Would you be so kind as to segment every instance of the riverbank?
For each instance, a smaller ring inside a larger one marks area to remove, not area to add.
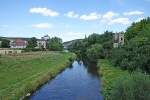
[[[12,56],[6,55],[8,56],[2,56],[0,59],[0,100],[18,100],[22,98],[24,98],[24,96],[36,90],[37,87],[43,84],[48,81],[54,77],[63,70],[71,64],[69,60],[67,60],[71,57],[75,57],[74,56],[72,53],[61,53],[49,52],[43,53],[39,52],[41,53],[32,53],[24,55],[18,55]]]
[[[122,71],[119,67],[113,67],[110,65],[108,60],[106,59],[100,59],[98,62],[97,67],[98,65],[99,70],[98,70],[100,77],[100,81],[101,83],[103,96],[105,100],[107,100],[108,95],[110,94],[112,90],[112,86],[113,82],[115,82],[118,77],[121,76],[127,75],[130,74],[126,71]]]

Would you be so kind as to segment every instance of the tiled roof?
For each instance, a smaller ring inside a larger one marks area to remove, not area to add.
[[[11,46],[25,46],[26,44],[23,40],[19,39],[14,40],[11,44]]]

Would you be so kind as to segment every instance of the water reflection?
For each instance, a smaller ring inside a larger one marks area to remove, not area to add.
[[[97,73],[96,69],[93,68],[95,67],[84,66],[84,63],[81,61],[74,61],[74,64],[73,62],[72,67],[68,68],[52,80],[46,84],[41,87],[41,89],[37,90],[30,98],[29,100],[103,100],[100,88],[100,81],[98,77],[97,76],[96,71]]]

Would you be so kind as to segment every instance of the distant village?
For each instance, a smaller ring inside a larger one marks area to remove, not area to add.
[[[31,38],[6,38],[5,36],[4,40],[5,38],[10,40],[10,48],[0,48],[0,54],[10,54],[15,52],[16,53],[21,53],[21,49],[26,48],[27,44],[27,41]],[[40,48],[42,45],[45,49],[46,47],[46,43],[48,39],[49,39],[51,38],[47,35],[43,36],[41,39],[37,39],[37,47],[34,48]],[[0,42],[0,46],[2,42],[2,41],[1,39]],[[1,38],[3,38],[2,36]]]
[[[0,54],[9,54],[16,53],[20,53],[22,52],[21,49],[26,48],[27,44],[27,41],[31,38],[13,38],[3,37],[10,40],[10,48],[0,48]],[[116,48],[117,48],[119,44],[122,44],[123,46],[124,42],[124,32],[118,32],[120,33],[115,33],[114,36],[114,40],[117,40],[115,41],[117,42],[113,43],[113,47]],[[34,48],[40,48],[42,45],[46,50],[46,43],[48,39],[49,39],[51,38],[47,35],[43,36],[41,39],[37,39],[37,47]],[[68,48],[66,47],[73,42],[77,41],[78,40],[83,40],[81,39],[78,39],[74,40],[66,42],[63,43],[64,48]],[[2,42],[2,41],[1,39],[0,42],[0,46]],[[3,38],[2,36],[1,38]]]

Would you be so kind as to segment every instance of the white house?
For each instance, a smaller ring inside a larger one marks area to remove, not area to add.
[[[45,36],[38,40],[37,43],[37,48],[40,48],[43,44],[44,48],[46,48],[46,44],[48,39],[49,39],[51,38],[47,35],[45,35]]]
[[[24,41],[20,39],[17,39],[13,41],[13,43],[12,41],[10,45],[11,47],[9,48],[17,48],[15,49],[22,48],[26,48],[26,44],[25,41]]]

